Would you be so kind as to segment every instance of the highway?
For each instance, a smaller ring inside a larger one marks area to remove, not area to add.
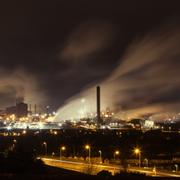
[[[61,168],[71,170],[94,175],[103,170],[106,170],[112,173],[113,175],[121,170],[123,170],[123,168],[118,165],[114,165],[110,164],[109,165],[99,164],[91,164],[83,162],[77,162],[73,161],[61,160],[49,158],[41,158],[43,162],[47,165]],[[180,174],[175,173],[171,172],[157,171],[153,171],[152,168],[143,168],[131,167],[127,169],[129,170],[128,171],[144,173],[149,176],[153,176],[168,177],[180,177]]]

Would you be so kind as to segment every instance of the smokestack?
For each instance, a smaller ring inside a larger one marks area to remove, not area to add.
[[[30,114],[32,113],[31,110],[31,104],[29,104],[29,108],[28,109],[30,110],[28,110]]]
[[[29,104],[29,111],[31,111],[31,104]]]
[[[35,115],[37,110],[36,109],[36,103],[34,106],[34,111]]]
[[[16,105],[24,102],[24,97],[20,96],[19,95],[16,99]]]
[[[98,85],[96,89],[97,91],[97,126],[99,129],[100,123],[100,88]]]

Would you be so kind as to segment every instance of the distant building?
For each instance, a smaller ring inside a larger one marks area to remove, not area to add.
[[[6,114],[9,115],[15,114],[17,116],[15,117],[21,118],[19,117],[27,116],[28,112],[28,106],[27,104],[23,102],[23,98],[18,98],[16,101],[16,106],[7,107],[6,110]]]
[[[154,127],[154,121],[149,120],[145,120],[144,126],[145,128],[149,128],[149,129]]]
[[[1,120],[5,118],[6,114],[6,110],[4,109],[0,109],[0,118]]]
[[[28,112],[28,105],[25,103],[21,102],[17,104],[16,105],[16,116],[19,117],[27,116]]]
[[[16,114],[16,106],[11,106],[6,108],[6,113],[7,115]]]

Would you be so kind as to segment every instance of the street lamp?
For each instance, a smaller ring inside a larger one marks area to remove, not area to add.
[[[178,172],[178,164],[175,164],[175,171]]]
[[[45,142],[43,142],[43,144],[45,147],[45,154],[47,157],[47,143]]]
[[[114,159],[115,161],[115,156],[120,154],[119,150],[115,150],[117,151],[114,151]]]
[[[12,150],[14,150],[15,146],[16,146],[17,140],[15,139],[14,138],[12,146]]]
[[[139,156],[139,164],[138,162],[140,168],[141,166],[141,152],[139,148],[135,148],[134,151],[135,154]]]
[[[67,149],[65,148],[67,147],[63,146],[61,148],[60,146],[60,159],[61,161],[61,156],[62,152],[61,151],[65,151]]]
[[[99,150],[100,158],[100,163],[102,163],[102,152],[103,151]]]
[[[146,158],[144,159],[146,166],[147,168],[148,166],[148,159]]]
[[[86,149],[88,150],[89,154],[89,164],[90,162],[91,153],[91,149],[90,145],[86,145],[85,148]]]

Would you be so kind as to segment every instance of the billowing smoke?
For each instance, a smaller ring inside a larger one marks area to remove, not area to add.
[[[1,100],[0,105],[1,107],[5,107],[10,106],[15,104],[16,100],[20,98],[24,100],[26,103],[30,104],[34,105],[32,104],[42,105],[47,99],[47,98],[40,87],[39,88],[39,83],[36,77],[22,69],[15,70],[13,71],[2,69],[0,71],[0,94]]]
[[[164,28],[150,33],[140,39],[137,39],[133,41],[124,54],[124,56],[120,59],[119,64],[111,74],[111,75],[100,83],[98,83],[101,87],[101,105],[103,111],[108,107],[114,111],[119,118],[126,119],[143,116],[147,114],[154,114],[168,112],[177,112],[180,108],[180,68],[180,27],[172,28]],[[59,120],[83,117],[87,116],[91,112],[95,113],[96,105],[96,92],[95,88],[97,84],[94,85],[89,88],[83,90],[77,95],[68,100],[64,106],[59,109],[56,120]]]

